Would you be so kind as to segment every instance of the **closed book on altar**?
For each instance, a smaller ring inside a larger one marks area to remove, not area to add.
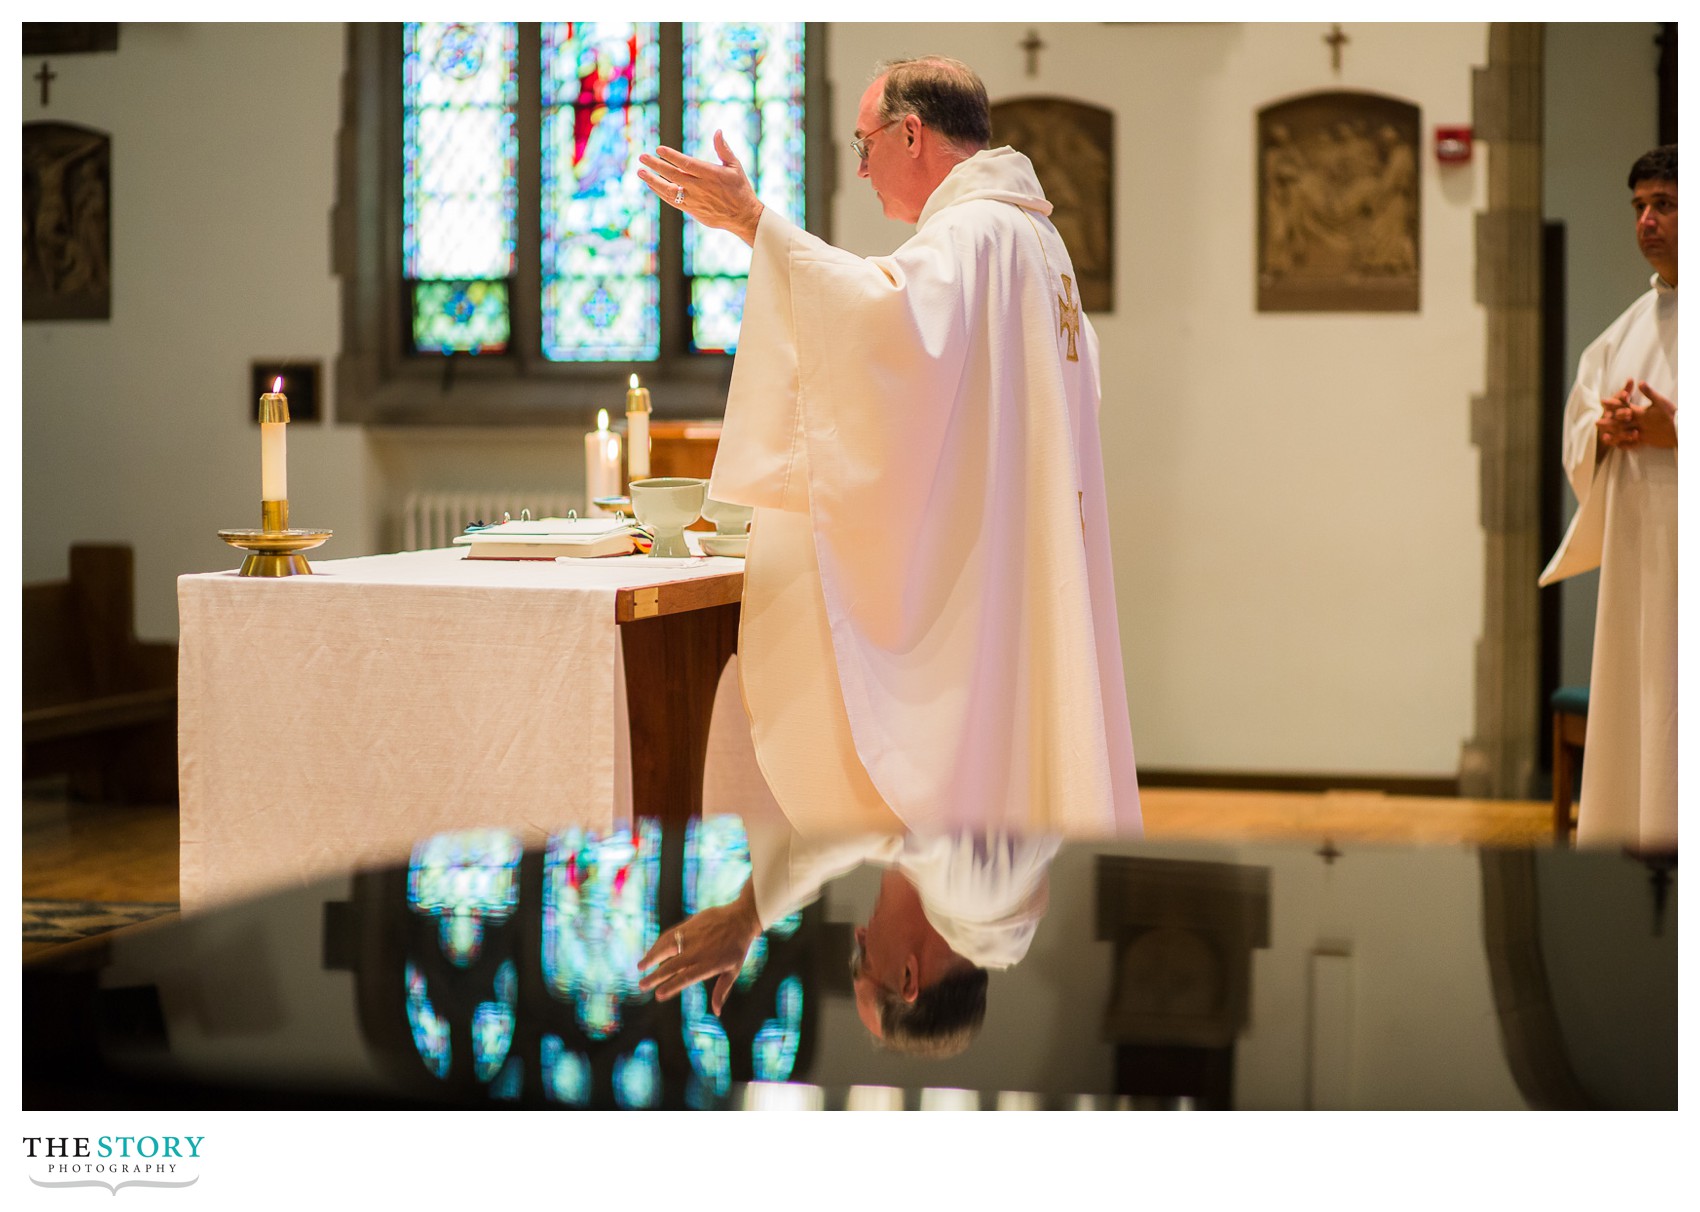
[[[568,519],[546,518],[533,521],[508,522],[478,529],[457,537],[454,544],[467,546],[467,559],[520,559],[547,560],[563,557],[586,558],[628,555],[648,551],[650,536],[639,527],[596,519]]]

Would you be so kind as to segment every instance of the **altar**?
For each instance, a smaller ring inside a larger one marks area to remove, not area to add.
[[[225,572],[179,578],[180,897],[185,913],[355,866],[404,861],[413,840],[431,833],[500,825],[535,843],[568,823],[607,828],[638,813],[675,820],[702,810],[738,811],[772,803],[755,763],[734,658],[743,561],[732,559],[467,560],[460,548],[315,562],[312,575],[272,579]]]

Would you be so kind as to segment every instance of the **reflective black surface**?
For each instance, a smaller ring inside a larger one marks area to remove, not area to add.
[[[647,840],[566,837],[548,850],[505,853],[500,838],[417,852],[414,867],[357,874],[81,946],[24,968],[24,1108],[168,1107],[1036,1107],[1359,1108],[1674,1107],[1676,1102],[1677,900],[1675,868],[1616,853],[1132,842],[1064,845],[1049,869],[1049,907],[1020,963],[990,973],[984,1026],[964,1055],[937,1061],[883,1051],[859,1020],[846,963],[853,928],[866,920],[882,876],[871,866],[844,875],[793,920],[770,929],[718,1019],[697,995],[661,1003],[636,990],[635,956],[695,907],[727,899],[748,864],[736,847],[654,833]]]

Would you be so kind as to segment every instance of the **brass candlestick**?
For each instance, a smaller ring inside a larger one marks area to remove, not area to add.
[[[332,535],[332,531],[296,529],[264,530],[241,529],[218,531],[219,537],[233,546],[249,552],[238,575],[273,577],[312,573],[307,560],[299,553],[321,545]]]
[[[286,493],[284,432],[289,419],[287,398],[280,390],[281,376],[271,391],[260,396],[259,414],[262,436],[262,529],[219,530],[219,537],[231,545],[249,552],[238,575],[274,577],[312,573],[310,566],[301,552],[318,546],[332,536],[329,530],[290,529],[288,525],[288,502]]]

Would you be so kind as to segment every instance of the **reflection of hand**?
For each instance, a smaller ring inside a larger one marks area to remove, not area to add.
[[[720,164],[686,155],[670,147],[658,147],[654,155],[641,155],[638,176],[658,197],[709,227],[728,230],[752,246],[763,207],[740,164],[721,132],[715,131],[714,141]]]
[[[1648,402],[1642,406],[1629,405],[1627,409],[1631,415],[1634,428],[1638,431],[1640,441],[1651,448],[1672,449],[1677,448],[1676,407],[1674,402],[1652,388],[1645,382],[1640,382],[1639,389]]]
[[[638,963],[644,973],[638,985],[641,991],[654,991],[659,1000],[668,1000],[692,985],[718,976],[711,995],[712,1010],[718,1015],[735,982],[749,948],[761,932],[751,883],[746,882],[735,901],[703,910],[663,933]]]

